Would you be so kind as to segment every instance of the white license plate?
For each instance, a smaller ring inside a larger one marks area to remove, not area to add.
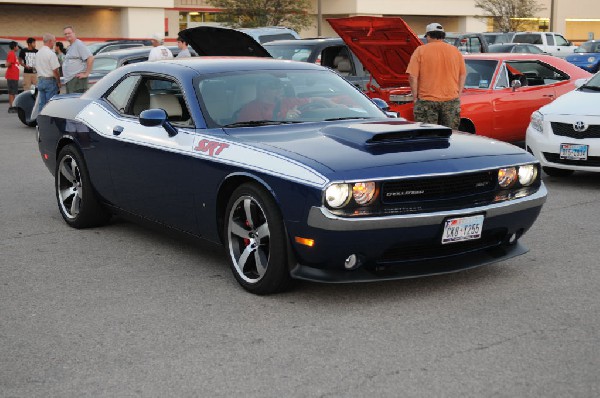
[[[560,145],[560,159],[573,160],[587,160],[588,152],[588,145],[578,144],[564,144],[564,143]]]
[[[449,219],[445,221],[441,244],[453,243],[463,241],[480,239],[484,220],[484,215],[455,218]]]

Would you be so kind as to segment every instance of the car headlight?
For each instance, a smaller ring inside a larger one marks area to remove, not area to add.
[[[539,111],[535,111],[531,116],[530,126],[534,129],[540,132],[543,132],[543,119],[544,121],[543,113],[542,115]]]
[[[517,171],[515,167],[509,167],[507,168],[503,168],[499,169],[498,174],[498,183],[501,188],[508,188],[512,186],[518,178]]]
[[[374,182],[358,182],[353,185],[352,189],[353,197],[356,203],[360,205],[365,205],[370,203],[373,199],[375,195],[376,191],[376,187]]]
[[[518,178],[521,185],[526,186],[533,184],[537,177],[537,167],[531,163],[527,165],[523,165],[519,167],[518,174]]]
[[[331,184],[326,190],[325,193],[325,198],[326,202],[330,207],[335,208],[340,208],[347,204],[350,197],[350,189],[349,184],[341,183]]]

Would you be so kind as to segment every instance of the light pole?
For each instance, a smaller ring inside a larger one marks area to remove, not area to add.
[[[554,11],[555,5],[555,0],[551,0],[550,9],[550,31],[554,32],[556,31],[555,26],[555,9]]]
[[[322,22],[322,15],[321,0],[317,0],[317,31],[318,29],[317,35],[320,37],[322,33],[322,26],[321,28]]]

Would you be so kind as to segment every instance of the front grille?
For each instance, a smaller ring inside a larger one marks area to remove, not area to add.
[[[497,181],[497,170],[483,172],[432,177],[398,180],[389,182],[385,182],[382,186],[382,202],[386,204],[413,202],[428,200],[439,200],[483,194],[493,191],[495,189]]]
[[[398,245],[387,250],[378,261],[380,263],[424,260],[450,256],[495,247],[500,245],[506,236],[507,232],[505,229],[494,229],[496,230],[484,231],[480,239],[441,245],[441,238],[435,241],[420,242],[420,243],[408,245]]]
[[[554,135],[568,137],[577,139],[592,138],[600,138],[600,125],[589,125],[587,129],[581,132],[575,131],[572,124],[566,123],[552,122],[551,125]]]
[[[551,153],[543,152],[544,157],[550,162],[568,165],[582,166],[595,167],[600,167],[600,156],[588,156],[587,160],[581,160],[561,159],[559,154],[555,153]]]

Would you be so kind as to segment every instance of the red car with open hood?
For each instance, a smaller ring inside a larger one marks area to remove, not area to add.
[[[591,74],[561,59],[547,55],[486,53],[474,55],[465,55],[467,74],[465,89],[461,96],[461,119],[460,130],[509,142],[523,142],[531,113],[562,95],[574,89],[576,79],[588,79]],[[411,56],[415,49],[422,44],[419,38],[400,17],[372,17],[361,16],[328,20],[332,27],[357,56],[376,82],[371,82],[367,88],[367,96],[381,98],[388,102],[390,108],[409,120],[413,119],[413,102],[406,71]]]

